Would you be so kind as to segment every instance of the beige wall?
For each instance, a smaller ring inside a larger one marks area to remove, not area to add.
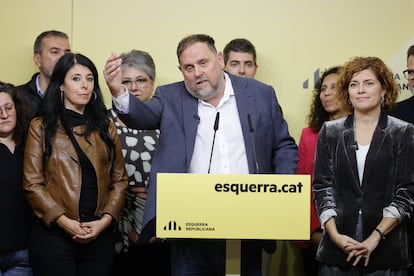
[[[177,68],[177,60],[175,54],[176,45],[181,38],[192,33],[207,33],[215,38],[217,48],[221,50],[229,40],[238,37],[245,37],[251,40],[257,48],[259,68],[257,78],[274,86],[293,135],[298,142],[301,129],[305,126],[305,117],[308,113],[311,89],[303,89],[302,84],[308,77],[310,87],[313,87],[313,74],[315,70],[340,64],[356,55],[373,55],[382,58],[398,73],[405,64],[405,52],[407,45],[414,43],[414,36],[411,25],[414,0],[363,0],[332,1],[326,0],[255,0],[212,0],[203,2],[191,0],[154,0],[150,1],[130,0],[111,1],[107,0],[1,0],[0,7],[2,12],[0,33],[2,38],[0,57],[0,80],[19,84],[27,81],[36,70],[32,60],[32,49],[35,36],[46,29],[57,29],[68,33],[71,38],[72,49],[91,57],[101,73],[105,61],[112,51],[123,52],[135,48],[148,51],[154,58],[157,68],[157,85],[183,79]],[[110,103],[106,86],[101,78],[101,85],[106,97],[106,103]],[[403,97],[409,95],[405,91]]]

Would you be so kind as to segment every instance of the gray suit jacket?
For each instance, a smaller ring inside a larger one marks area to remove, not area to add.
[[[144,225],[155,217],[156,195],[156,173],[187,173],[193,152],[199,120],[198,111],[198,100],[190,95],[183,81],[158,87],[152,99],[143,103],[130,94],[130,110],[129,114],[120,115],[121,120],[130,127],[138,129],[160,129],[159,143],[153,160],[146,205],[144,216]],[[296,170],[297,158],[297,145],[289,133],[287,124],[283,117],[273,88],[256,80],[229,75],[233,86],[245,144],[248,163],[250,173],[265,173],[294,174]],[[249,114],[254,128],[255,146],[259,171],[256,172],[256,165],[248,121]],[[221,117],[219,121],[227,119]]]
[[[353,115],[333,121],[326,122],[320,131],[317,145],[313,184],[315,203],[319,215],[330,209],[334,209],[337,213],[335,221],[339,233],[347,235],[356,239],[356,227],[360,215],[362,223],[362,240],[366,239],[375,229],[383,217],[383,209],[390,205],[395,207],[403,219],[399,225],[390,232],[385,240],[381,240],[378,246],[374,251],[365,270],[369,271],[388,268],[399,269],[408,267],[411,263],[406,218],[412,216],[414,207],[414,126],[408,123],[382,113],[374,132],[366,158],[362,181],[360,184],[357,163]],[[327,232],[324,232],[317,254],[317,259],[325,264],[343,267],[351,267],[353,262],[346,262],[347,254],[332,241]]]

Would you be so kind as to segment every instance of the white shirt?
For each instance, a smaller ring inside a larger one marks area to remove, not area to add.
[[[248,174],[249,172],[246,151],[234,92],[230,78],[224,72],[226,81],[224,94],[216,108],[208,103],[201,100],[198,101],[198,114],[200,121],[198,126],[194,149],[188,173],[208,173],[214,133],[214,124],[217,112],[220,112],[219,124],[215,139],[210,169],[210,173],[221,174]],[[125,92],[116,98],[112,97],[115,106],[121,113],[125,114],[129,113],[129,93],[125,86],[123,88]]]
[[[122,88],[124,91],[122,94],[117,97],[112,97],[113,101],[113,102],[115,106],[121,114],[128,114],[129,112],[129,92],[126,86],[122,86]]]
[[[367,154],[370,146],[370,144],[364,146],[359,144],[358,143],[358,147],[356,151],[356,156],[358,172],[360,184],[361,186],[362,184],[363,177],[365,164]]]
[[[208,173],[209,162],[211,153],[214,134],[214,124],[217,112],[220,112],[220,116],[218,128],[216,134],[211,163],[210,173],[215,174],[245,174],[249,173],[248,165],[244,141],[234,91],[229,76],[225,74],[226,83],[224,94],[216,107],[213,106],[201,100],[198,101],[198,115],[200,118],[200,122],[198,126],[194,149],[189,168],[189,173]]]
[[[360,183],[361,186],[363,184],[362,183],[366,158],[367,155],[369,150],[370,144],[369,144],[365,146],[358,144],[358,148],[356,151],[356,155],[358,171]],[[388,206],[383,209],[383,217],[387,217],[401,219],[401,216],[396,207],[392,206]]]

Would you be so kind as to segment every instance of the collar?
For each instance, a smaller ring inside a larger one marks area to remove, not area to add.
[[[36,78],[36,90],[38,95],[42,98],[44,97],[44,93],[41,89],[40,87],[39,80],[40,74],[38,74]]]
[[[385,112],[381,111],[377,126],[378,127],[381,129],[383,129],[387,127],[387,124],[388,120],[387,115]],[[345,127],[349,128],[353,128],[354,122],[354,114],[352,114],[348,116],[345,121]]]

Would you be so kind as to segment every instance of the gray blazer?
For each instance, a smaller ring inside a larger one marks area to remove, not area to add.
[[[356,142],[354,138],[353,115],[333,121],[326,122],[319,133],[316,155],[313,184],[315,203],[319,215],[329,209],[335,209],[337,213],[336,224],[339,233],[347,235],[356,239],[355,231],[360,213],[362,221],[362,239],[366,239],[376,228],[383,216],[383,208],[390,205],[395,207],[403,219],[401,223],[387,235],[386,239],[381,241],[371,256],[369,264],[364,270],[374,270],[391,268],[396,269],[407,268],[411,262],[408,245],[407,218],[412,215],[414,206],[414,126],[408,123],[382,113],[374,133],[366,159],[362,183],[359,182],[356,155]],[[347,255],[335,244],[331,241],[329,235],[324,232],[317,254],[317,259],[326,264],[343,267],[349,267],[353,264],[346,262]]]
[[[183,81],[158,87],[152,99],[143,103],[130,94],[130,114],[119,115],[120,119],[130,127],[138,129],[160,129],[159,143],[153,160],[146,205],[144,216],[144,225],[155,217],[156,191],[156,173],[187,173],[193,152],[199,120],[198,111],[198,100],[188,93]],[[256,80],[229,75],[232,82],[245,143],[249,169],[250,173],[264,173],[295,174],[297,161],[297,145],[289,133],[287,124],[283,117],[273,88]],[[256,167],[248,120],[249,114],[254,128],[255,144],[259,172],[256,172]],[[219,118],[224,121],[227,118]]]

